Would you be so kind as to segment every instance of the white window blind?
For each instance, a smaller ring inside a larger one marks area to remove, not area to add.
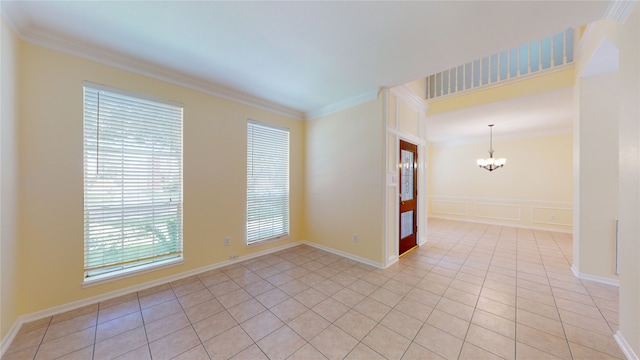
[[[289,235],[289,129],[282,129],[252,121],[248,121],[247,126],[247,245],[261,241]]]
[[[147,99],[118,90],[90,83],[84,83],[84,258],[85,278],[101,275],[117,274],[137,267],[153,265],[163,261],[182,257],[182,129],[183,109],[179,105]]]

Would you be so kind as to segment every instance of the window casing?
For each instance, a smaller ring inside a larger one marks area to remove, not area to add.
[[[146,97],[100,85],[85,82],[84,87],[84,264],[85,282],[106,278],[182,260],[183,225],[182,218],[182,134],[183,108],[178,104]]]
[[[289,235],[289,130],[250,120],[247,123],[247,209],[246,240],[248,245],[267,240],[285,237]]]

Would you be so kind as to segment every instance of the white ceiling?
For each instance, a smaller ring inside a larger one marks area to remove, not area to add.
[[[13,1],[1,0],[1,13],[24,40],[182,84],[300,118],[310,118],[352,104],[383,87],[399,85],[518,44],[603,18],[611,1],[502,1],[496,2],[474,1],[373,1],[281,1],[277,2],[211,1]]]
[[[494,124],[493,137],[497,140],[516,137],[527,136],[545,135],[571,132],[573,125],[573,88],[564,88],[541,93],[463,109],[435,115],[429,116],[427,124],[428,141],[436,143],[454,144],[489,140],[489,124]]]

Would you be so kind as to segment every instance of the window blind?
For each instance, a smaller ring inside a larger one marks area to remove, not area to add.
[[[282,237],[289,234],[289,130],[267,125],[249,120],[247,126],[247,244],[252,244],[260,241]]]
[[[183,109],[179,105],[149,99],[100,85],[84,83],[84,262],[85,278],[93,276],[117,272],[182,256],[182,129]]]

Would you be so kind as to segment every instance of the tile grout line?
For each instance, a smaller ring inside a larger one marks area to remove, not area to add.
[[[500,269],[494,268],[497,271],[491,271],[492,263],[498,259],[515,256],[514,354],[516,359],[518,354],[517,330],[518,328],[518,294],[522,292],[523,302],[526,298],[525,290],[532,291],[531,296],[537,295],[532,292],[538,293],[546,296],[545,290],[534,285],[543,284],[543,277],[537,279],[534,276],[540,276],[538,272],[540,270],[544,271],[544,277],[555,307],[555,314],[557,314],[569,350],[570,358],[575,358],[577,356],[571,346],[565,327],[571,324],[568,323],[566,325],[560,316],[560,308],[558,307],[558,301],[572,298],[571,293],[583,295],[581,288],[585,291],[591,301],[591,304],[586,304],[587,297],[578,302],[582,304],[583,301],[586,306],[597,308],[598,313],[612,331],[612,326],[603,314],[603,309],[609,309],[611,307],[609,303],[603,303],[606,306],[602,308],[595,302],[595,298],[609,301],[614,298],[614,294],[609,294],[607,288],[587,287],[588,284],[581,279],[578,279],[580,287],[577,286],[575,288],[567,286],[566,290],[563,285],[569,277],[559,270],[561,264],[563,270],[567,263],[569,263],[566,254],[562,251],[564,245],[559,243],[553,232],[548,240],[545,235],[547,234],[538,231],[527,232],[525,229],[517,229],[515,232],[515,247],[511,247],[509,243],[512,239],[511,232],[507,232],[504,227],[499,227],[499,231],[496,236],[489,225],[479,228],[478,226],[466,226],[464,223],[450,223],[443,233],[442,231],[434,235],[436,242],[430,242],[423,249],[418,249],[415,256],[405,259],[410,261],[399,262],[398,267],[391,268],[389,272],[378,272],[370,267],[360,266],[358,264],[349,263],[349,267],[341,268],[338,272],[353,276],[355,280],[344,286],[343,282],[334,281],[341,288],[335,293],[330,285],[336,285],[327,283],[326,286],[320,287],[319,285],[324,281],[333,281],[331,276],[325,276],[331,273],[325,270],[329,268],[336,262],[327,262],[329,258],[319,260],[324,257],[318,253],[296,252],[287,252],[287,256],[300,256],[308,261],[317,261],[322,266],[318,267],[315,270],[309,271],[306,274],[314,274],[321,277],[321,281],[315,281],[312,285],[300,280],[301,276],[291,278],[289,281],[301,281],[308,288],[292,296],[289,292],[285,292],[287,299],[292,299],[302,304],[306,310],[289,321],[283,322],[283,325],[271,331],[259,340],[286,326],[303,339],[303,345],[293,351],[292,356],[303,348],[310,344],[309,350],[316,351],[324,356],[327,356],[310,342],[328,328],[326,328],[309,338],[309,341],[295,330],[289,324],[306,312],[309,311],[327,320],[329,320],[315,310],[312,309],[326,300],[333,300],[345,306],[346,311],[333,321],[328,321],[329,326],[334,326],[356,339],[355,345],[343,356],[348,357],[350,354],[356,354],[356,347],[365,346],[368,349],[384,357],[383,353],[371,348],[363,341],[372,334],[373,330],[380,326],[403,339],[409,340],[409,344],[404,350],[402,356],[406,356],[413,344],[431,351],[429,349],[414,341],[418,338],[418,335],[428,325],[427,322],[435,315],[433,314],[437,307],[444,301],[443,298],[446,297],[448,302],[450,300],[465,305],[473,302],[461,293],[461,299],[464,303],[453,297],[451,293],[449,296],[444,295],[452,289],[458,291],[475,295],[476,288],[467,288],[464,283],[468,283],[475,286],[479,286],[479,292],[476,298],[462,341],[462,344],[457,356],[458,360],[463,358],[462,350],[465,344],[473,345],[467,341],[471,325],[473,325],[473,320],[477,312],[479,301],[488,280],[498,281],[495,285],[500,285],[505,279],[501,279],[497,276],[503,273],[508,274],[500,270],[503,269],[502,264],[505,270],[513,266],[508,262],[497,262],[497,265]],[[204,352],[209,358],[212,358],[205,346],[200,334],[196,330],[194,323],[187,315],[187,310],[184,306],[192,303],[191,299],[187,300],[184,304],[180,301],[180,297],[177,296],[178,292],[190,291],[182,295],[183,298],[200,290],[206,289],[214,301],[220,302],[213,293],[213,286],[226,281],[230,281],[252,297],[231,306],[219,304],[221,307],[215,314],[208,315],[207,318],[224,311],[236,324],[232,327],[239,326],[246,336],[251,339],[251,343],[244,348],[237,351],[233,356],[237,356],[255,345],[266,356],[267,354],[257,344],[237,319],[230,312],[233,307],[252,300],[263,306],[264,310],[246,319],[243,318],[249,314],[241,315],[238,319],[244,319],[243,323],[263,314],[267,311],[280,320],[271,309],[282,302],[267,307],[256,298],[266,292],[256,293],[263,290],[250,291],[247,290],[251,284],[258,283],[255,281],[242,285],[239,283],[244,283],[242,274],[234,277],[228,275],[223,271],[218,273],[226,275],[226,279],[208,287],[204,285],[204,278],[196,277],[194,281],[197,281],[204,286],[204,289],[192,291],[191,288],[179,289],[178,287],[187,283],[176,284],[166,283],[168,289],[171,289],[172,299],[164,300],[164,296],[148,301],[153,305],[149,306],[146,309],[174,300],[177,301],[182,312],[186,316],[189,325],[197,337],[199,342],[190,349],[180,350],[181,353],[174,356],[180,356],[200,346],[205,350]],[[378,320],[373,324],[372,328],[359,339],[346,330],[344,330],[335,323],[349,311],[354,311],[358,314],[365,316],[367,319],[372,319],[354,308],[359,304],[368,299],[376,303],[379,303],[390,309]],[[415,324],[418,329],[411,339],[397,331],[394,328],[397,328],[394,322],[386,322],[394,327],[390,327],[382,322],[394,311],[412,317],[422,323],[417,326],[418,323]],[[363,297],[352,306],[353,301],[349,300],[347,304],[333,297],[340,291],[344,289],[351,289],[351,287],[357,281],[369,284],[375,289],[366,296],[358,291],[354,292]],[[431,309],[424,321],[396,308],[401,302],[407,300],[415,301]],[[147,323],[143,315],[140,292],[135,293],[137,309],[135,313],[138,313],[142,321],[143,330],[145,331],[146,344],[127,352],[124,355],[130,354],[138,350],[142,350],[141,347],[146,345],[149,357],[152,357],[151,346],[147,330]],[[53,316],[49,318],[45,326],[44,332],[36,348],[33,356],[35,359],[39,355],[45,355],[47,352],[42,347],[45,343],[45,338],[49,332],[54,331],[57,335],[59,329],[57,325],[53,328]],[[304,303],[294,297],[309,289],[319,291],[322,293],[323,300],[309,308],[306,301]],[[101,311],[108,309],[112,304],[103,308],[103,306],[108,304],[97,303],[91,358],[96,358],[99,331],[98,326],[102,325],[99,322]],[[428,305],[407,296],[414,289],[438,296],[433,305]],[[258,271],[254,271],[238,262],[234,267],[228,270],[243,269],[250,274],[256,275],[262,281],[265,281],[274,287],[273,288],[281,291],[280,286],[277,286],[266,278],[258,275]],[[440,278],[423,283],[428,286],[431,283],[436,287],[429,287],[431,290],[425,290],[418,286],[425,278],[432,274],[443,277],[449,278],[445,288],[444,281],[440,282]],[[473,276],[474,273],[479,280],[478,273],[483,273],[481,286],[471,278],[460,279],[460,286],[452,287],[453,282],[458,280],[457,276],[467,274]],[[267,266],[271,266],[278,270],[278,273],[272,275],[285,274],[286,270],[276,267],[276,264],[281,264],[274,259],[264,259]],[[577,350],[579,354],[583,351],[592,351],[610,356],[607,352],[593,348],[587,345],[578,344],[583,347]],[[533,327],[524,324],[519,324],[551,335],[561,337],[550,332],[550,327]],[[78,352],[83,351],[82,354],[88,355],[87,346],[73,351],[66,355],[77,353],[76,355],[81,354]],[[377,279],[372,277],[369,280],[376,280],[374,283],[364,279],[370,274],[374,274],[385,277]],[[532,301],[542,304],[551,303],[542,298],[532,297]],[[293,263],[289,269],[306,269],[303,265],[296,265],[301,263],[298,261],[295,264]],[[420,270],[420,274],[424,274],[413,278],[403,276],[412,274],[414,270]],[[119,314],[112,321],[130,314],[120,315],[120,309],[115,312],[109,312],[109,315]],[[482,241],[490,239],[493,243],[491,247],[486,247],[482,245],[488,241]],[[590,329],[584,327],[585,325],[581,322],[582,325],[571,325],[590,332]],[[449,313],[448,311],[438,310],[458,319],[465,319]],[[431,325],[440,331],[461,339],[434,325]],[[558,248],[562,256],[556,256],[553,250]],[[563,291],[559,293],[561,296],[557,297],[554,291],[555,288]],[[474,324],[487,331],[494,331],[478,324]],[[164,334],[163,337],[170,335],[187,327],[173,331],[169,334]],[[380,290],[386,290],[377,294],[375,299],[371,295]],[[528,256],[532,255],[537,258],[528,262]],[[584,312],[574,314],[589,318],[593,317],[582,315]],[[544,353],[548,353],[546,350],[541,350],[536,347],[533,348]],[[510,241],[501,241],[501,238],[508,237]],[[424,262],[418,260],[422,257],[427,257]],[[495,290],[504,294],[509,294],[502,290]],[[165,318],[166,316],[156,319],[155,322]],[[277,258],[282,261],[287,261],[282,257]],[[557,286],[552,286],[552,278]],[[149,297],[157,292],[146,294]],[[219,336],[230,328],[213,337]],[[520,254],[523,258],[521,261],[518,257]],[[540,266],[534,260],[540,261]],[[498,289],[502,288],[502,286],[495,286]],[[348,269],[352,269],[354,272],[349,272]],[[522,275],[523,278],[521,281],[519,275]],[[155,304],[152,302],[162,300]],[[199,305],[190,305],[189,310],[193,306]],[[550,277],[550,271],[554,276]],[[261,287],[253,287],[254,290]],[[103,342],[111,337],[102,340]],[[464,313],[468,313],[465,308]],[[492,352],[486,351],[497,356]],[[246,281],[252,281],[244,278]],[[521,291],[519,285],[522,285]],[[395,304],[392,306],[386,304]],[[591,309],[585,308],[585,311]],[[480,349],[484,350],[484,348],[478,347]],[[235,310],[232,312],[239,313]],[[249,263],[246,266],[254,263]],[[492,274],[497,277],[492,277]],[[503,301],[509,300],[506,298]],[[539,300],[544,300],[542,303]],[[455,310],[458,308],[451,308]],[[451,331],[456,330],[452,328]],[[567,311],[574,313],[570,310]],[[457,226],[451,226],[453,224]],[[437,293],[431,291],[437,291]],[[602,297],[596,295],[602,295]]]
[[[543,268],[545,272],[545,277],[547,280],[554,302],[555,307],[557,312],[560,324],[562,328],[566,343],[569,350],[569,353],[572,359],[574,359],[573,351],[572,351],[568,337],[564,326],[564,322],[562,321],[562,317],[560,313],[553,288],[549,279],[547,271],[547,267],[541,256],[541,261]],[[535,232],[533,232],[533,235],[538,253],[540,253],[540,249],[537,238]],[[556,245],[557,247],[557,242]]]
[[[138,306],[140,315],[142,322],[142,326],[145,333],[146,345],[147,349],[150,359],[153,359],[150,347],[150,342],[149,340],[147,331],[144,317],[142,311],[142,307],[140,303],[140,297],[139,292],[136,292],[136,299]],[[94,354],[95,352],[95,345],[94,347]]]

